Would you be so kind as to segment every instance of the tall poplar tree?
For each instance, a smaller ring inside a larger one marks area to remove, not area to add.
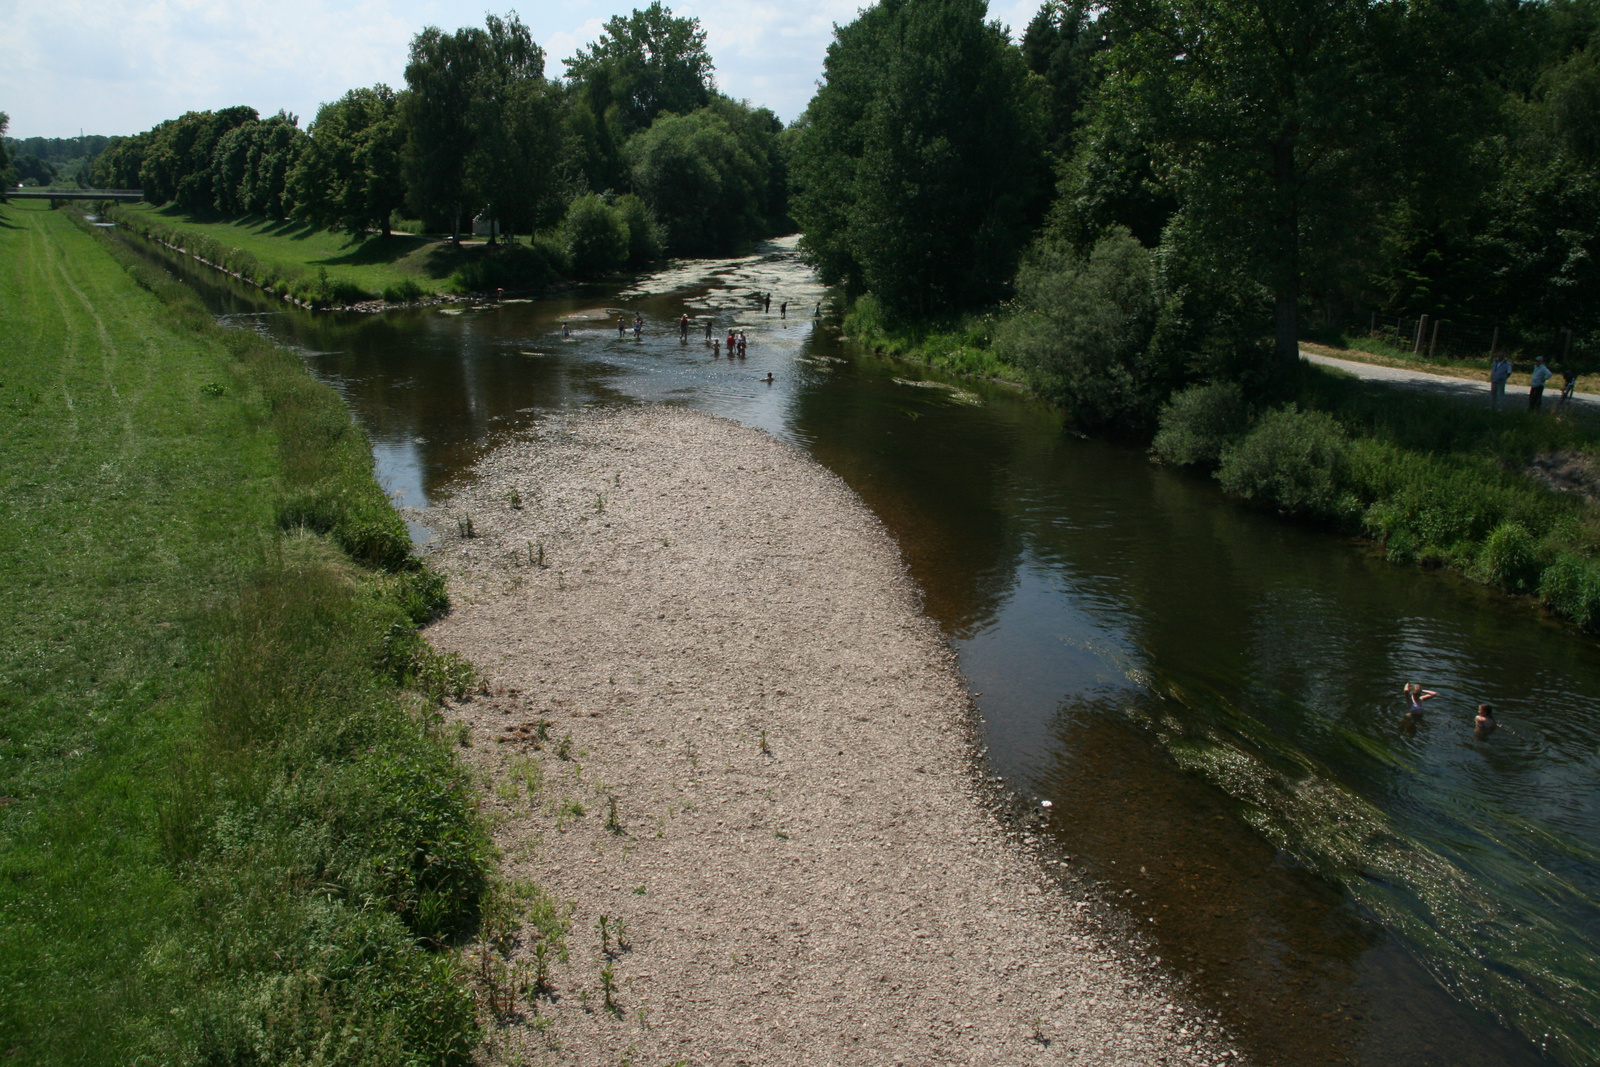
[[[1043,81],[1031,73],[999,24],[986,23],[984,0],[884,0],[838,31],[825,60],[823,84],[809,106],[795,139],[793,213],[806,232],[805,247],[825,281],[874,293],[891,316],[925,315],[955,306],[985,303],[1002,295],[1037,214],[1045,188]]]

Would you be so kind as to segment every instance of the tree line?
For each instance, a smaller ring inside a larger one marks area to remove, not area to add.
[[[1160,401],[1187,380],[1247,376],[1296,359],[1304,322],[1380,310],[1493,321],[1546,341],[1570,327],[1584,346],[1600,338],[1600,1],[1459,0],[1450,4],[1400,4],[1368,0],[1047,0],[1017,42],[987,18],[984,0],[883,0],[835,32],[818,92],[791,134],[792,207],[817,270],[890,324],[924,322],[1002,303],[993,342],[1085,423],[1152,422]]]
[[[781,123],[772,112],[718,93],[702,27],[658,3],[609,19],[596,43],[564,61],[565,78],[547,78],[545,55],[515,13],[450,33],[428,26],[411,41],[403,88],[357,88],[321,108],[306,129],[284,111],[264,119],[248,106],[189,113],[134,136],[116,139],[95,159],[90,174],[96,185],[143,188],[147,200],[192,211],[298,219],[355,233],[388,232],[397,217],[417,219],[426,231],[460,235],[479,214],[494,219],[502,236],[557,235],[577,270],[590,274],[670,254],[701,255],[725,252],[789,226]]]

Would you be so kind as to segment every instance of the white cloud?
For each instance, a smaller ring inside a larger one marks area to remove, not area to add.
[[[12,136],[136,132],[185,111],[248,104],[266,115],[285,108],[309,122],[319,104],[335,99],[351,88],[383,82],[400,87],[410,38],[427,24],[449,29],[480,23],[485,9],[509,10],[513,5],[474,0],[204,0],[0,0],[0,109],[10,113]],[[807,4],[768,0],[697,0],[670,4],[677,14],[698,17],[706,30],[720,90],[771,108],[787,122],[798,116],[814,92],[834,24],[854,20],[862,0],[817,0]],[[647,0],[544,0],[519,12],[547,53],[547,75],[562,75],[561,60],[596,38],[606,18],[644,4]],[[999,0],[990,11],[1020,34],[1037,0]]]

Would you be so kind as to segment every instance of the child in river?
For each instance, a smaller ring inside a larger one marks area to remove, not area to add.
[[[1400,726],[1401,733],[1408,737],[1414,735],[1418,725],[1422,720],[1423,710],[1423,702],[1438,696],[1437,692],[1423,689],[1418,683],[1407,683],[1403,690],[1409,702],[1408,711]]]
[[[1487,741],[1490,735],[1498,728],[1498,724],[1495,720],[1492,705],[1482,704],[1478,708],[1474,723],[1474,736],[1477,741]]]

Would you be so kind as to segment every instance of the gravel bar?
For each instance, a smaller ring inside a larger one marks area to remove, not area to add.
[[[1214,1024],[1191,1009],[1161,966],[1136,951],[1083,885],[1059,876],[987,794],[973,750],[974,709],[947,642],[924,614],[893,540],[850,488],[803,453],[754,429],[676,407],[650,406],[559,416],[483,459],[472,482],[426,518],[442,535],[429,550],[449,578],[455,610],[427,631],[435,647],[468,656],[486,678],[484,694],[450,706],[494,823],[506,878],[532,880],[571,904],[570,960],[552,968],[549,994],[525,998],[489,1035],[484,1061],[577,1064],[1213,1064],[1242,1062]],[[623,920],[623,942],[602,950],[599,917]],[[611,966],[615,1008],[606,1007],[600,973]]]

